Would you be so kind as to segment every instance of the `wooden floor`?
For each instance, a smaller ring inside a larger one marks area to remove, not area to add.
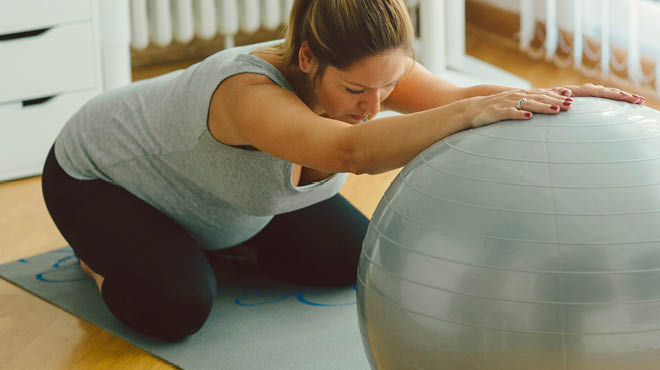
[[[0,279],[0,369],[80,369],[97,368],[120,369],[154,369],[171,368],[171,366],[121,339],[66,312]],[[66,244],[49,217],[42,198],[39,177],[0,183],[0,264],[61,247]],[[467,36],[467,49],[469,54],[498,66],[531,81],[536,88],[590,82],[612,85],[616,82],[590,80],[573,71],[559,69],[548,63],[532,61],[524,54],[518,51],[515,42],[469,26]],[[372,215],[380,198],[398,171],[393,171],[376,176],[351,176],[341,193],[368,216]],[[182,63],[134,70],[135,80],[145,78],[190,65],[195,60]],[[660,100],[647,94],[650,106],[660,110]],[[648,91],[637,90],[641,95]]]

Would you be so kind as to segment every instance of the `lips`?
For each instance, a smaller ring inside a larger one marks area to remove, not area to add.
[[[352,114],[349,116],[355,120],[362,121],[366,119],[367,117],[368,119],[368,115],[361,115],[363,116],[356,115],[352,115]]]

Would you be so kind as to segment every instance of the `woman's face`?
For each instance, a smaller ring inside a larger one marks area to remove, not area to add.
[[[396,49],[374,56],[367,57],[353,64],[350,68],[343,70],[328,66],[322,76],[316,82],[313,89],[311,106],[312,110],[320,115],[352,124],[357,124],[367,119],[373,118],[380,110],[381,104],[392,92],[398,81],[403,75],[409,58],[401,49]],[[313,79],[315,71],[307,74]]]

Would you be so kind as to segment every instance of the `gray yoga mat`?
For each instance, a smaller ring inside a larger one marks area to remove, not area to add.
[[[77,259],[69,247],[56,250],[6,264],[0,266],[1,277],[75,315],[119,336],[162,359],[184,369],[278,370],[300,369],[361,370],[370,368],[364,353],[357,322],[355,287],[333,288],[295,286],[270,279],[261,275],[256,266],[237,256],[214,254],[210,260],[218,276],[219,290],[212,313],[200,331],[179,343],[166,343],[134,333],[115,319],[105,306],[94,282],[81,271]]]

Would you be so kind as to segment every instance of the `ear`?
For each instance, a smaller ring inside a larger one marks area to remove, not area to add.
[[[298,62],[299,60],[299,67],[302,72],[308,74],[312,73],[313,74],[316,70],[318,66],[318,61],[311,49],[307,41],[303,41],[299,49]]]

